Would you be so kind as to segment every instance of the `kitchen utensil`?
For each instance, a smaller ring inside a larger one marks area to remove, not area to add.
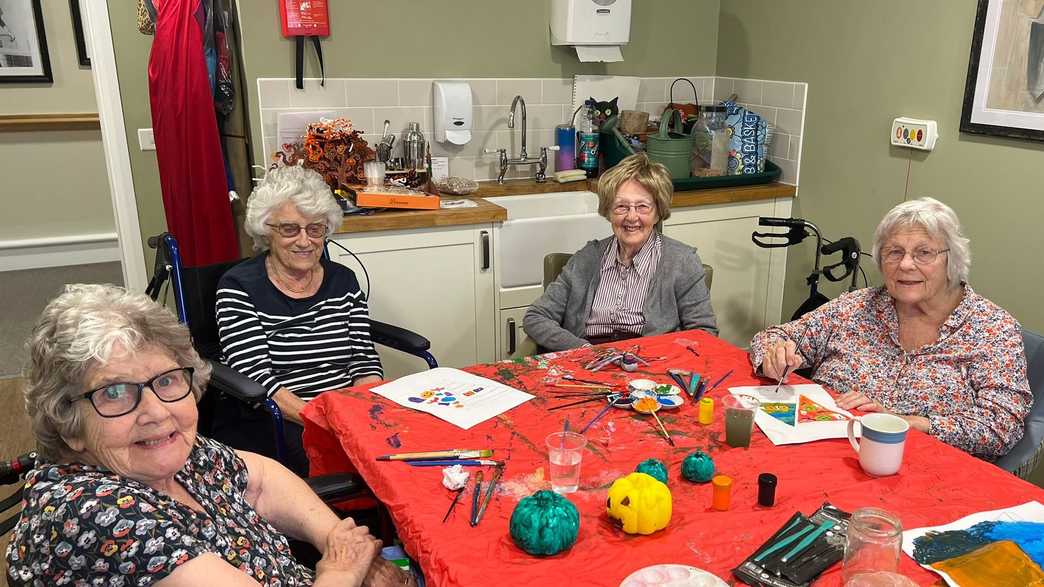
[[[424,135],[421,131],[419,122],[410,122],[403,138],[403,154],[405,167],[407,170],[420,169],[424,169],[425,165],[425,147],[426,143]]]

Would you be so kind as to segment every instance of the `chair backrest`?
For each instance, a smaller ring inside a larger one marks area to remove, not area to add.
[[[1023,329],[1023,338],[1027,361],[1028,380],[1034,397],[1034,403],[1025,421],[1025,428],[1023,437],[1009,453],[995,462],[998,466],[1024,479],[1028,478],[1040,463],[1041,458],[1044,453],[1044,336]]]
[[[571,253],[550,253],[544,256],[544,262],[543,285],[544,289],[557,278],[573,254]],[[709,292],[712,284],[713,274],[713,268],[707,264],[703,264],[706,286]]]

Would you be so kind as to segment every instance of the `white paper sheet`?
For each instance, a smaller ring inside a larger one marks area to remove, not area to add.
[[[587,98],[594,98],[600,101],[608,101],[618,97],[618,104],[619,111],[628,110],[636,110],[640,81],[639,77],[619,76],[574,75],[572,112],[576,110]],[[574,124],[579,124],[579,114]]]
[[[1034,501],[1012,507],[996,510],[974,513],[949,524],[938,526],[917,528],[903,532],[903,542],[902,549],[908,556],[913,557],[915,539],[932,531],[937,532],[968,529],[978,523],[986,521],[1010,521],[1039,522],[1044,523],[1044,504]],[[937,570],[928,565],[920,565],[925,568],[940,575],[948,584],[954,587],[959,585],[945,573]]]
[[[403,406],[428,413],[466,430],[488,419],[505,412],[533,398],[534,396],[498,382],[471,374],[457,369],[441,367],[400,378],[391,382],[374,387],[371,391]]]
[[[775,445],[804,443],[819,440],[847,437],[847,419],[827,421],[812,421],[803,419],[800,403],[801,395],[828,410],[838,412],[850,418],[850,413],[837,407],[833,399],[827,391],[817,384],[802,384],[798,385],[782,385],[777,393],[774,386],[754,386],[728,388],[733,395],[750,395],[758,398],[762,404],[755,416],[755,422],[758,426]],[[769,414],[766,408],[776,408],[781,406],[768,406],[765,404],[784,404],[793,407],[793,424]]]

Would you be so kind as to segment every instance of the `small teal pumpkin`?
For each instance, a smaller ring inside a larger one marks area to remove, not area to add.
[[[656,458],[651,458],[643,461],[636,467],[636,472],[639,472],[647,474],[655,478],[666,485],[668,481],[668,472],[664,463]]]
[[[512,540],[523,550],[532,555],[554,555],[569,548],[576,542],[580,524],[580,519],[577,507],[566,498],[550,490],[541,490],[519,501],[512,514],[509,527]]]
[[[682,476],[689,481],[704,483],[710,481],[714,474],[715,468],[714,463],[711,457],[703,451],[698,450],[685,457],[682,464]]]

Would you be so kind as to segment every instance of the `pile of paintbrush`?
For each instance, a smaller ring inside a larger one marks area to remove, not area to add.
[[[447,466],[457,465],[466,466],[497,466],[503,464],[499,461],[489,459],[493,453],[493,449],[450,449],[438,451],[391,454],[378,456],[375,460],[382,461],[392,461],[405,462],[413,467]]]
[[[801,587],[809,584],[822,572],[840,560],[843,556],[847,533],[849,514],[825,502],[815,513],[807,517],[797,512],[775,533],[736,568],[731,571],[740,580],[748,585],[782,587]]]

